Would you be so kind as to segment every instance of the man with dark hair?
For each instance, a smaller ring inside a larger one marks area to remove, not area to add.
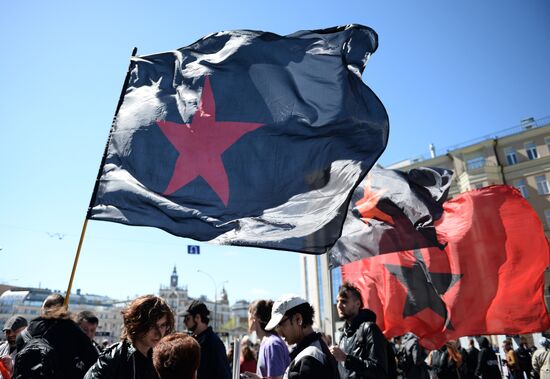
[[[389,348],[386,339],[376,324],[376,315],[370,309],[363,309],[363,303],[360,291],[353,284],[346,282],[340,287],[337,299],[337,309],[339,318],[346,322],[341,330],[342,336],[338,346],[331,346],[331,352],[338,363],[338,367],[341,378],[366,378],[387,379],[391,375],[388,357]]]
[[[313,332],[313,324],[314,308],[303,299],[295,295],[289,294],[283,296],[275,302],[272,308],[271,318],[265,329],[269,331],[276,329],[280,336],[285,339],[288,345],[296,345],[290,354],[291,362],[285,373],[284,378],[309,379],[339,379],[337,364],[331,354],[320,333]]]
[[[227,359],[225,347],[223,343],[209,325],[209,317],[210,312],[204,303],[194,300],[190,304],[184,315],[184,322],[188,330],[192,332],[194,337],[200,345],[201,349],[200,362],[197,379],[231,379],[231,370]]]
[[[153,349],[153,363],[160,379],[196,379],[197,370],[200,362],[200,346],[194,338],[182,333],[174,333],[163,338]]]
[[[14,315],[6,321],[3,327],[3,331],[6,337],[6,341],[0,344],[0,378],[2,378],[13,369],[15,358],[18,351],[16,343],[16,339],[21,332],[27,327],[28,323],[25,317]],[[5,371],[2,375],[2,367]]]
[[[103,351],[102,347],[94,340],[99,321],[97,317],[90,311],[85,310],[78,313],[77,318],[77,323],[84,332],[90,339],[92,343],[98,352],[99,354]]]
[[[4,325],[3,330],[6,336],[6,341],[0,345],[0,357],[5,356],[10,356],[14,358],[17,352],[16,345],[16,337],[27,327],[28,323],[24,317],[15,315],[11,317],[6,321]]]

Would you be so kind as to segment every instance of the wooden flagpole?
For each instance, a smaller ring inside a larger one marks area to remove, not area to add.
[[[105,163],[109,145],[115,124],[117,119],[118,113],[123,101],[124,93],[125,93],[129,82],[130,72],[132,62],[130,61],[126,76],[121,92],[109,134],[101,162],[88,209],[83,225],[76,253],[70,278],[64,301],[64,307],[68,309],[69,300],[73,282],[85,234],[88,221],[91,215],[91,210],[95,201],[103,168]],[[132,57],[136,56],[137,50],[135,46],[132,51]]]

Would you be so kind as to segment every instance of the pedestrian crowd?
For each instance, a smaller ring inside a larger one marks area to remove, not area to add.
[[[307,301],[296,295],[285,295],[274,302],[270,300],[256,300],[250,304],[248,314],[248,332],[254,333],[259,344],[253,344],[247,336],[242,339],[238,353],[228,349],[209,325],[210,312],[204,303],[193,300],[183,317],[188,333],[175,332],[174,314],[163,298],[152,295],[138,297],[122,311],[123,329],[120,342],[107,346],[97,344],[94,339],[98,321],[92,312],[85,311],[73,316],[64,306],[64,298],[58,294],[50,295],[43,303],[40,316],[29,322],[21,316],[12,316],[5,324],[3,330],[7,339],[0,347],[0,379],[108,379],[232,379],[233,354],[239,354],[240,378],[259,379],[344,379],[348,378],[391,379],[550,379],[550,340],[543,338],[540,342],[541,348],[534,350],[523,337],[515,350],[510,340],[505,340],[502,346],[505,359],[501,359],[487,338],[470,339],[467,348],[462,347],[459,341],[449,341],[437,350],[427,351],[419,344],[419,340],[412,332],[387,341],[376,323],[376,314],[364,307],[360,291],[353,284],[345,283],[339,289],[337,300],[337,313],[343,323],[338,344],[332,345],[331,337],[315,330],[313,324],[315,310]]]

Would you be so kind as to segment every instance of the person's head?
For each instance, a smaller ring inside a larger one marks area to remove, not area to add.
[[[361,294],[358,288],[354,285],[349,282],[345,282],[339,289],[337,297],[337,310],[339,318],[343,320],[350,321],[356,316],[363,307],[363,303]]]
[[[545,349],[550,349],[550,340],[547,338],[543,337],[539,339],[539,344]]]
[[[491,347],[491,346],[490,342],[487,337],[480,337],[478,340],[478,341],[480,348],[484,348],[487,349]]]
[[[250,346],[251,345],[246,344],[241,346],[241,357],[243,361],[255,361],[256,359],[254,352]]]
[[[260,332],[266,333],[265,329],[271,317],[271,313],[273,305],[273,300],[254,300],[250,305],[248,311],[248,332],[256,331],[257,335]]]
[[[90,311],[85,310],[78,313],[77,318],[77,322],[80,327],[92,341],[95,337],[96,332],[99,321],[97,317]]]
[[[64,305],[64,297],[58,293],[54,293],[47,296],[42,305],[41,310],[41,316],[45,318],[53,318],[57,319],[66,318],[70,318],[70,314],[67,309]]]
[[[472,338],[471,340],[470,338],[469,343],[470,348],[474,348],[475,346],[475,342]]]
[[[272,309],[271,318],[265,329],[269,331],[276,329],[277,333],[290,345],[301,341],[307,335],[312,332],[314,310],[312,306],[303,299],[295,295],[289,294],[283,296],[275,302]]]
[[[504,340],[503,344],[502,346],[505,352],[506,352],[512,349],[512,345],[511,341],[507,340]]]
[[[163,299],[154,295],[145,295],[137,298],[133,301],[122,311],[123,322],[124,326],[121,338],[130,340],[135,347],[143,353],[147,351],[158,343],[162,337],[172,332],[174,328],[174,317],[172,311]]]
[[[184,314],[184,322],[188,330],[194,332],[201,331],[206,328],[209,322],[209,317],[210,312],[204,303],[200,301],[194,300],[190,304],[187,310]]]
[[[10,347],[14,347],[16,342],[16,337],[27,327],[28,323],[24,317],[20,316],[14,315],[7,320],[4,325],[3,330],[6,336],[6,338]]]
[[[197,370],[200,362],[200,346],[194,338],[183,333],[174,333],[163,338],[153,349],[153,364],[158,374],[160,379],[195,379]]]
[[[528,342],[526,337],[525,336],[521,336],[520,339],[520,345],[524,347],[527,347],[528,346]]]

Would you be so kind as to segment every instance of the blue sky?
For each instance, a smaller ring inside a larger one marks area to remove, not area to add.
[[[0,283],[66,289],[79,235],[133,46],[138,47],[138,56],[186,46],[204,35],[221,30],[258,29],[285,35],[301,29],[313,29],[353,23],[368,25],[379,33],[379,48],[369,62],[362,78],[383,101],[390,118],[390,140],[379,162],[385,165],[421,154],[427,155],[430,142],[440,151],[449,146],[519,124],[525,117],[550,117],[550,3],[544,0],[520,1],[372,1],[283,1],[272,2],[250,1],[161,1],[157,2],[133,1],[32,1],[0,3],[0,169]],[[159,284],[167,284],[173,267],[176,263],[182,284],[187,285],[191,296],[213,295],[213,281],[196,270],[201,269],[214,277],[218,287],[225,281],[231,302],[243,298],[276,297],[285,292],[300,292],[298,256],[294,253],[202,244],[200,257],[186,254],[186,245],[193,242],[150,228],[140,228],[90,221],[73,289],[121,298],[158,291]]]

